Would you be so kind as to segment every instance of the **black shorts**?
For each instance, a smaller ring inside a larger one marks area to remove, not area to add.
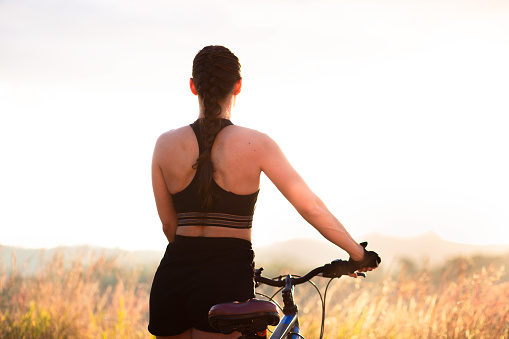
[[[150,319],[148,329],[151,334],[159,336],[167,336],[180,334],[192,327],[207,332],[219,332],[211,327],[208,322],[208,310],[215,304],[234,301],[245,301],[254,297],[254,254],[249,241],[236,238],[188,237],[177,235],[172,243],[168,244],[165,254],[155,274],[150,295]]]

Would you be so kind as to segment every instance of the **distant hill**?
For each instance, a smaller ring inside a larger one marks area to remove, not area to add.
[[[474,245],[445,241],[432,231],[418,236],[409,238],[402,238],[378,234],[374,234],[367,237],[372,248],[376,249],[385,254],[388,262],[405,258],[413,260],[419,263],[428,263],[432,266],[440,265],[445,261],[450,259],[459,257],[484,256],[496,256],[509,254],[509,244]]]
[[[491,245],[482,246],[478,245],[471,245],[445,241],[433,232],[429,232],[415,237],[403,238],[379,234],[373,234],[360,238],[368,241],[368,249],[376,250],[380,255],[385,269],[398,264],[401,259],[411,260],[417,264],[426,264],[432,267],[443,264],[446,260],[462,256],[468,257],[477,255],[488,256],[509,255],[509,244]],[[257,265],[266,265],[270,263],[279,267],[291,266],[295,267],[294,263],[298,263],[304,267],[311,267],[321,265],[335,259],[348,259],[348,254],[326,240],[306,239],[294,239],[276,243],[256,249],[256,257]]]
[[[155,268],[162,258],[163,252],[155,251],[130,251],[119,249],[103,248],[87,246],[60,247],[48,249],[32,249],[4,246],[0,245],[0,269],[5,268],[9,273],[13,268],[13,262],[15,261],[18,272],[26,274],[34,274],[42,264],[53,259],[57,255],[64,255],[66,265],[70,265],[72,261],[78,258],[82,263],[87,264],[91,261],[97,260],[101,256],[108,260],[115,260],[116,263],[127,268],[143,266],[152,266]]]
[[[368,235],[361,239],[369,242],[368,249],[376,250],[382,258],[383,270],[388,270],[398,265],[401,259],[411,260],[417,264],[426,264],[433,267],[442,264],[447,260],[461,256],[467,257],[476,255],[489,256],[509,255],[509,244],[478,246],[445,241],[435,234],[430,232],[415,237],[403,238],[379,234]],[[56,253],[65,256],[67,264],[74,259],[78,258],[86,263],[97,258],[102,255],[108,259],[115,259],[118,264],[127,267],[142,266],[155,269],[163,254],[161,251],[129,251],[85,246],[75,247],[63,247],[48,249],[34,249],[16,248],[0,245],[0,267],[10,271],[13,267],[13,257],[15,252],[17,270],[26,274],[34,274],[41,264],[53,258]],[[256,257],[256,267],[264,266],[266,275],[279,274],[281,269],[298,267],[303,269],[318,266],[336,259],[348,259],[348,254],[326,240],[306,239],[292,239],[287,241],[275,243],[264,246],[254,246]]]

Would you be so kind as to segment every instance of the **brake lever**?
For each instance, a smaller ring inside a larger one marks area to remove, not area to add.
[[[257,269],[255,269],[255,277],[260,277],[262,273],[262,272],[264,269],[265,268],[261,267]],[[262,285],[262,283],[260,282],[255,282],[255,288],[256,288]]]

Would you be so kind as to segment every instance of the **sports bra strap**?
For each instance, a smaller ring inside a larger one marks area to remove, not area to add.
[[[203,118],[199,118],[201,119],[197,119],[194,123],[190,125],[194,132],[198,141],[199,149],[199,154],[201,155],[205,150],[203,138],[204,133],[203,132]],[[220,122],[221,126],[219,131],[218,133],[224,128],[234,124],[229,120],[220,118]]]

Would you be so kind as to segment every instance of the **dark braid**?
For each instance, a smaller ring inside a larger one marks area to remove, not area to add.
[[[207,46],[197,53],[194,59],[192,75],[194,84],[204,108],[204,119],[200,119],[200,128],[202,129],[204,137],[204,149],[194,166],[198,171],[199,194],[203,201],[204,207],[208,209],[211,207],[213,198],[210,186],[213,179],[213,175],[214,169],[211,160],[211,149],[214,141],[221,128],[221,122],[219,118],[222,112],[220,102],[230,94],[236,83],[241,78],[240,71],[240,64],[238,58],[228,49],[222,46]]]

